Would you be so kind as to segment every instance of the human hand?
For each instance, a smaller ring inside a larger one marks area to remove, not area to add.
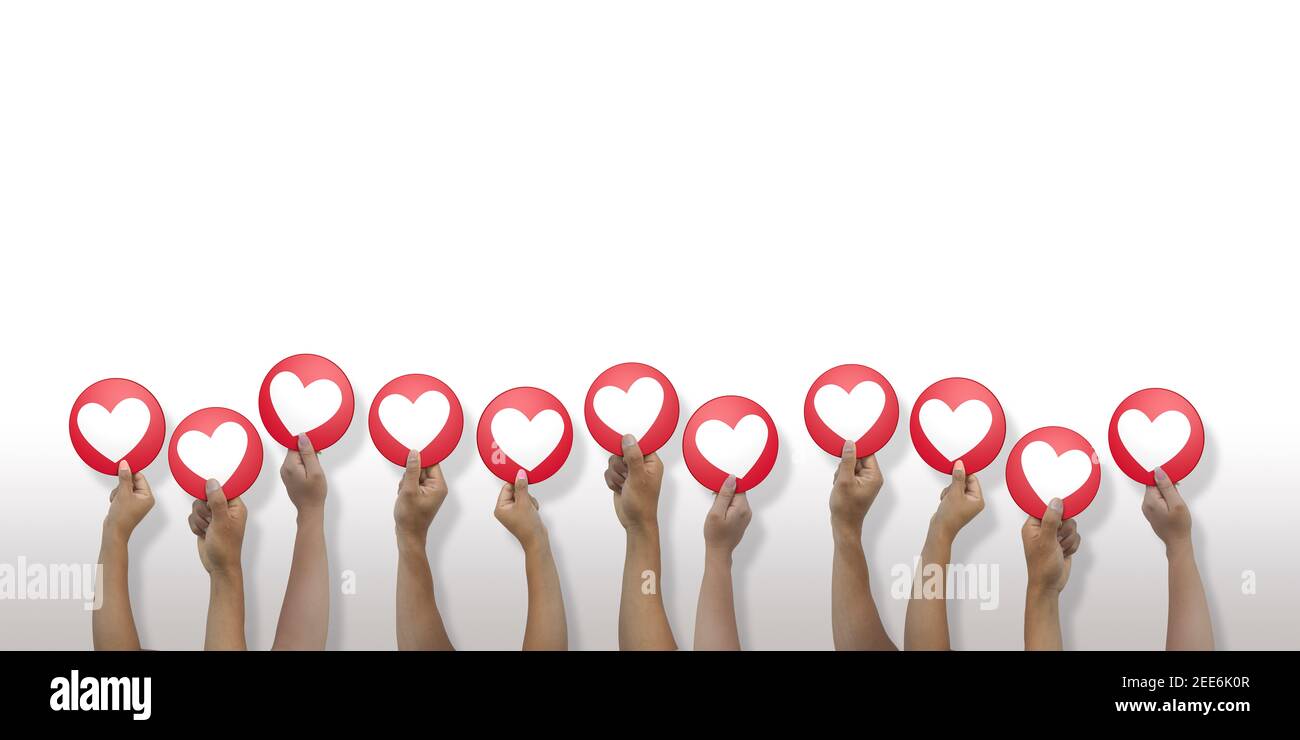
[[[635,438],[631,435],[624,435],[622,440],[623,456],[611,456],[605,475],[606,484],[614,494],[614,504],[619,521],[629,531],[657,527],[657,506],[662,483],[663,467],[660,458],[654,453],[643,456]]]
[[[981,512],[984,507],[981,485],[975,475],[967,475],[962,460],[955,463],[950,484],[941,491],[939,506],[930,523],[937,533],[951,542],[960,530]]]
[[[239,497],[228,501],[217,481],[210,479],[205,484],[206,501],[195,501],[189,520],[192,531],[196,534],[199,556],[206,571],[212,574],[239,570],[243,538],[247,519],[247,508]]]
[[[148,483],[143,474],[132,474],[127,463],[124,459],[119,464],[117,485],[110,493],[110,506],[103,525],[105,534],[110,535],[125,541],[154,505],[155,501]]]
[[[300,514],[306,511],[319,511],[323,509],[327,490],[327,481],[320,465],[318,456],[306,434],[300,434],[297,439],[298,449],[288,451],[280,470],[280,474],[290,499]]]
[[[1158,467],[1154,471],[1156,486],[1147,486],[1145,492],[1142,505],[1142,511],[1155,533],[1166,545],[1167,550],[1189,549],[1191,545],[1191,517],[1190,512],[1177,488],[1162,468]]]
[[[409,536],[422,542],[426,539],[428,529],[448,494],[448,488],[438,465],[421,469],[419,462],[419,451],[411,450],[408,455],[406,468],[399,485],[394,511],[396,531],[399,536]]]
[[[1078,550],[1081,540],[1074,518],[1062,524],[1063,502],[1059,499],[1052,499],[1041,520],[1029,516],[1022,530],[1022,538],[1027,564],[1029,590],[1058,595],[1065,586],[1069,577],[1072,555]]]
[[[729,557],[741,540],[752,517],[752,511],[744,493],[736,493],[736,477],[732,475],[725,480],[706,517],[704,527],[704,535],[707,552],[715,552]]]
[[[495,510],[495,517],[519,542],[525,551],[548,541],[547,531],[539,515],[540,506],[536,498],[531,496],[528,490],[527,473],[521,469],[517,474],[515,482],[503,485],[499,495]]]
[[[830,501],[832,525],[838,531],[860,534],[862,523],[869,509],[883,486],[883,477],[873,454],[862,458],[856,458],[856,447],[854,441],[845,441],[840,462],[835,472]]]

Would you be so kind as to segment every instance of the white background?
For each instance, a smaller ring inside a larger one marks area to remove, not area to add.
[[[1039,425],[1070,425],[1095,443],[1106,467],[1101,495],[1079,520],[1084,542],[1062,604],[1068,648],[1161,648],[1166,602],[1163,550],[1138,510],[1141,489],[1118,474],[1104,445],[1110,412],[1131,391],[1159,384],[1191,398],[1208,426],[1206,457],[1185,485],[1220,647],[1299,648],[1300,571],[1296,563],[1295,251],[1300,233],[1300,98],[1295,94],[1300,8],[1286,2],[816,2],[155,3],[7,2],[0,6],[0,246],[5,254],[1,562],[94,562],[110,479],[87,470],[67,441],[67,411],[84,386],[106,376],[132,377],[155,391],[172,425],[198,407],[227,404],[254,418],[261,377],[282,356],[317,351],[342,365],[359,393],[358,421],[328,455],[330,568],[356,572],[357,595],[333,597],[331,648],[394,648],[392,503],[398,471],[372,448],[362,418],[375,391],[397,374],[427,371],[451,384],[467,408],[467,436],[445,466],[453,490],[430,535],[439,601],[455,644],[464,648],[515,648],[522,638],[525,598],[521,551],[490,515],[497,489],[471,444],[478,413],[498,391],[525,383],[551,389],[578,419],[587,384],[606,366],[631,359],[655,364],[678,385],[685,415],[716,394],[743,393],[768,407],[782,435],[777,471],[750,497],[756,513],[735,565],[742,640],[750,648],[830,648],[828,486],[834,461],[814,446],[802,425],[801,401],[816,375],[842,361],[872,365],[894,382],[907,415],[921,389],[938,378],[965,374],[989,385],[1009,412],[1009,443]],[[601,478],[605,460],[579,420],[573,455],[558,477],[534,487],[555,544],[575,648],[614,648],[623,538]],[[208,589],[185,520],[190,502],[160,460],[147,469],[159,502],[131,543],[134,608],[147,647],[199,648]],[[951,605],[956,648],[1020,647],[1024,577],[1019,513],[1001,482],[1005,453],[983,476],[989,506],[955,544],[957,561],[1000,564],[1001,606]],[[943,480],[913,453],[904,424],[880,457],[888,482],[865,527],[874,589],[890,634],[901,643],[905,602],[889,597],[890,568],[916,555]],[[294,522],[272,452],[248,502],[253,516],[245,546],[250,647],[269,647],[287,574]],[[673,438],[662,504],[666,603],[680,644],[690,647],[709,495],[688,476]],[[89,648],[89,614],[76,602],[0,601],[0,648]],[[1241,594],[1242,571],[1257,573],[1258,594]]]

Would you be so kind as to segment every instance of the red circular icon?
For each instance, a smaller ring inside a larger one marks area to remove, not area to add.
[[[340,440],[351,423],[354,410],[354,394],[350,383],[341,369],[328,359],[314,354],[298,354],[280,361],[266,375],[259,392],[259,410],[264,426],[274,440],[288,449],[297,449],[297,436],[305,433],[317,451],[323,450]]]
[[[705,403],[689,419],[683,434],[683,457],[691,474],[707,489],[717,493],[729,475],[735,475],[737,492],[749,491],[763,481],[774,467],[778,449],[778,435],[771,417],[758,403],[740,396],[723,396]]]
[[[910,431],[914,447],[925,462],[941,473],[950,474],[956,461],[961,460],[967,473],[972,474],[990,465],[999,453],[1005,440],[1006,426],[1004,412],[996,397],[982,384],[966,378],[948,378],[932,384],[917,399],[910,418]]]
[[[480,418],[477,431],[477,443],[481,458],[490,471],[505,482],[513,482],[519,470],[526,470],[528,483],[541,482],[556,473],[566,461],[572,446],[573,436],[572,423],[566,409],[556,397],[539,388],[522,387],[509,390],[497,396],[487,407]]]
[[[236,498],[249,489],[259,475],[263,460],[263,449],[260,436],[250,421],[242,415],[228,408],[212,407],[194,412],[181,421],[173,431],[168,456],[169,464],[173,477],[185,492],[201,500],[206,500],[205,483],[209,478],[220,482],[227,499]]]
[[[816,379],[809,390],[804,405],[804,418],[809,433],[819,447],[837,457],[841,456],[845,441],[856,441],[856,457],[866,457],[882,449],[896,431],[899,415],[899,403],[892,385],[878,372],[864,365],[846,364],[828,370]]]
[[[1172,391],[1160,388],[1148,388],[1130,395],[1118,406],[1111,419],[1108,438],[1112,455],[1118,467],[1130,478],[1145,485],[1155,485],[1154,469],[1160,466],[1173,482],[1181,481],[1197,466],[1204,449],[1205,439],[1202,421],[1197,411],[1187,399]]]
[[[613,454],[622,455],[621,439],[624,434],[631,434],[636,438],[642,453],[647,455],[662,447],[671,436],[679,420],[680,410],[678,397],[673,386],[663,374],[653,367],[639,363],[623,363],[605,370],[593,382],[586,397],[584,413],[588,430],[600,446]]]
[[[143,386],[133,381],[119,378],[112,378],[99,381],[86,388],[74,401],[69,420],[69,432],[74,449],[84,462],[99,473],[117,475],[119,462],[125,459],[132,472],[140,472],[154,460],[162,448],[166,430],[164,414],[156,398]]]
[[[386,384],[375,397],[370,408],[368,425],[373,443],[384,457],[395,464],[405,466],[409,450],[420,450],[420,466],[427,467],[437,464],[450,455],[460,441],[464,424],[462,408],[456,396],[446,384],[430,375],[409,374],[397,378]]]
[[[1014,445],[1007,460],[1006,483],[1014,501],[1030,516],[1041,519],[1051,498],[1063,500],[1063,519],[1068,519],[1082,512],[1094,499],[1100,487],[1101,469],[1096,453],[1086,439],[1076,432],[1062,427],[1044,427],[1030,432]]]

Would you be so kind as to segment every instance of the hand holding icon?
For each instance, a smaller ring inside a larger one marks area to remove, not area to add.
[[[242,543],[247,521],[247,508],[239,497],[227,500],[218,482],[209,478],[206,484],[207,501],[195,500],[189,520],[191,529],[197,537],[197,545],[200,559],[206,571],[211,574],[230,572],[241,569],[241,557]]]
[[[155,502],[151,489],[144,475],[140,473],[132,474],[128,464],[124,459],[118,465],[118,484],[110,494],[110,506],[104,522],[104,534],[113,536],[124,542],[153,507]]]
[[[1028,587],[1031,592],[1058,594],[1064,589],[1069,577],[1072,557],[1080,546],[1081,538],[1077,530],[1077,521],[1072,519],[1062,523],[1063,501],[1053,498],[1042,519],[1028,518],[1022,529],[1022,537],[1028,570]]]
[[[614,455],[610,457],[605,477],[607,485],[614,494],[614,505],[619,520],[626,530],[638,530],[657,525],[657,509],[664,469],[659,456],[655,453],[643,455],[635,438],[631,435],[624,435],[622,440],[623,456]]]
[[[448,494],[448,488],[438,465],[420,468],[419,450],[412,450],[408,453],[407,466],[400,482],[394,509],[394,518],[398,535],[411,537],[423,542],[427,536],[428,529]]]
[[[306,510],[318,511],[323,508],[327,491],[327,482],[317,454],[307,434],[298,434],[297,449],[288,451],[280,470],[280,474],[291,502],[300,513]]]
[[[539,513],[540,506],[536,498],[529,493],[526,471],[519,470],[515,482],[504,484],[499,494],[494,514],[498,521],[515,537],[526,552],[548,541],[547,531]]]
[[[936,528],[936,533],[944,537],[950,542],[954,540],[958,532],[975,518],[984,509],[984,500],[980,483],[975,474],[967,475],[962,460],[957,460],[954,466],[951,482],[941,492],[939,506],[931,521],[932,526]]]
[[[838,529],[860,533],[863,521],[869,509],[883,486],[883,477],[873,454],[859,459],[855,457],[856,447],[853,441],[845,441],[840,462],[836,470],[830,500],[830,506],[833,526]]]
[[[725,555],[728,559],[740,542],[752,518],[752,512],[746,494],[736,492],[736,481],[734,476],[729,476],[716,496],[705,520],[704,533],[707,552]]]

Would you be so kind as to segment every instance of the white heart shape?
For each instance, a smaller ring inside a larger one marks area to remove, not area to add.
[[[857,441],[873,427],[883,411],[886,401],[884,389],[877,382],[866,380],[859,383],[849,392],[831,382],[818,389],[813,402],[815,411],[825,425],[838,436],[849,441]]]
[[[269,390],[272,404],[277,415],[290,434],[296,436],[313,430],[330,420],[338,412],[342,402],[342,392],[337,384],[327,379],[319,379],[305,386],[296,374],[283,370],[272,379]]]
[[[980,400],[970,399],[962,403],[954,410],[940,399],[930,399],[923,404],[919,413],[920,425],[927,439],[947,460],[956,461],[980,443],[987,435],[993,420],[990,408]]]
[[[1050,444],[1042,441],[1035,441],[1026,446],[1021,455],[1021,467],[1030,486],[1046,504],[1053,498],[1064,499],[1079,489],[1091,476],[1093,464],[1090,456],[1081,450],[1070,450],[1058,456]]]
[[[244,427],[235,422],[224,422],[218,426],[210,436],[196,430],[185,432],[177,443],[177,453],[183,463],[194,473],[205,480],[214,479],[224,485],[243,461],[248,447],[248,436]]]
[[[558,412],[552,409],[545,409],[530,419],[517,409],[506,408],[499,411],[491,421],[491,434],[496,443],[507,456],[526,470],[531,471],[548,458],[558,445],[564,433],[564,420]]]
[[[446,425],[450,411],[450,403],[444,394],[434,389],[422,394],[413,402],[401,394],[395,393],[386,396],[379,405],[378,416],[385,429],[408,450],[421,451],[436,438]]]
[[[663,387],[655,378],[641,377],[632,383],[626,391],[614,386],[605,386],[597,390],[593,398],[593,410],[604,423],[620,435],[630,434],[640,441],[662,412],[664,393]]]
[[[697,429],[695,439],[696,448],[704,458],[720,470],[741,479],[753,468],[766,446],[768,439],[768,426],[761,417],[751,414],[741,418],[734,428],[717,419],[704,421]]]
[[[1191,425],[1189,419],[1180,411],[1170,410],[1160,413],[1154,421],[1150,420],[1145,413],[1137,409],[1129,409],[1121,415],[1117,425],[1118,434],[1125,448],[1144,470],[1151,471],[1167,463],[1185,447],[1191,435]]]
[[[137,446],[147,431],[152,417],[147,405],[140,398],[127,398],[120,401],[111,412],[98,403],[86,403],[77,412],[77,426],[87,442],[104,456],[115,463],[121,460]]]

